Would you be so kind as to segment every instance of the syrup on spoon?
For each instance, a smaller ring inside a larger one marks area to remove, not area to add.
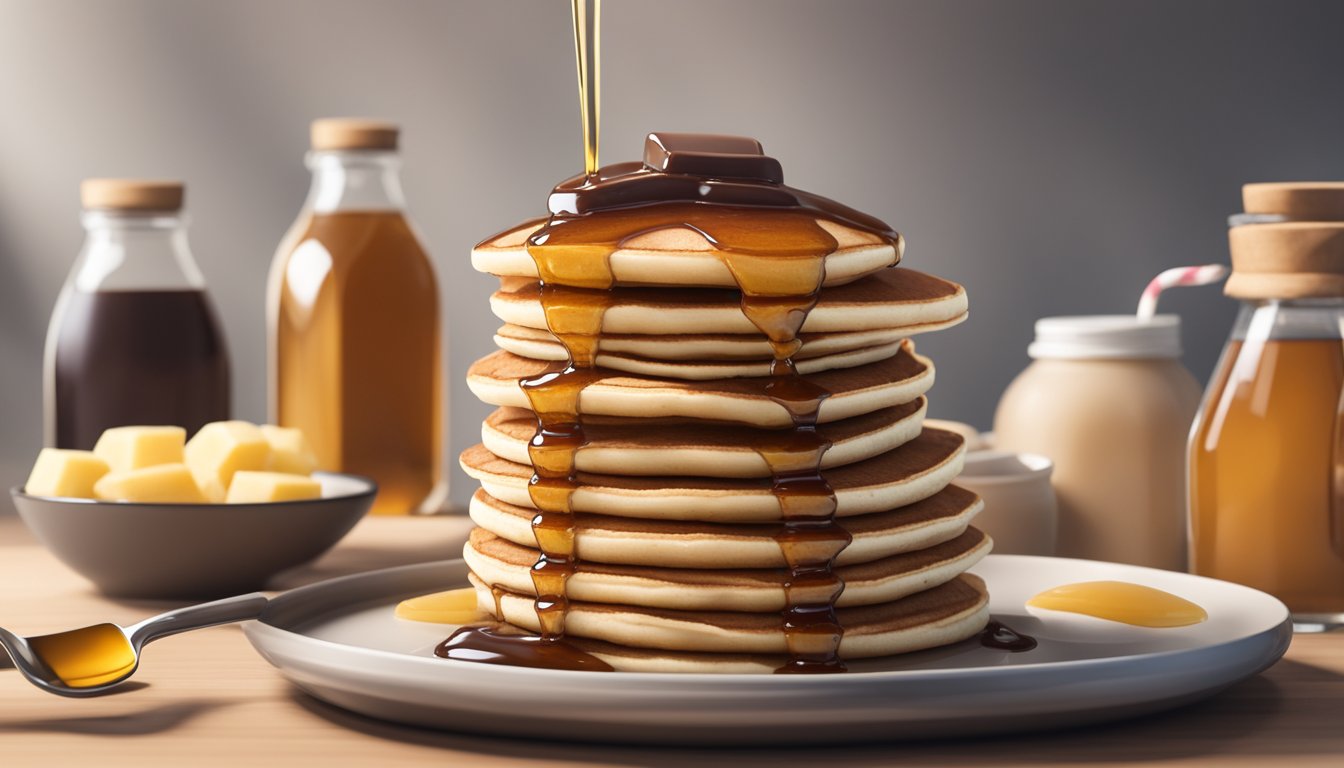
[[[268,603],[267,598],[257,592],[167,612],[125,628],[109,623],[98,624],[64,632],[33,637],[21,637],[0,627],[0,644],[8,653],[15,666],[30,682],[49,693],[73,697],[86,697],[103,693],[129,678],[137,668],[141,651],[147,643],[171,635],[195,629],[257,618]]]

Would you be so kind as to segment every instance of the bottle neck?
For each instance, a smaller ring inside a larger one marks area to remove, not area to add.
[[[344,211],[401,211],[405,205],[399,176],[400,158],[395,151],[310,151],[305,162],[312,172],[312,183],[305,206],[311,213],[330,213]]]
[[[1244,341],[1344,339],[1344,297],[1286,300],[1270,299],[1243,302],[1232,335],[1233,340]]]
[[[119,211],[87,210],[80,217],[87,234],[72,276],[72,287],[79,291],[204,289],[205,282],[191,254],[186,232],[187,218],[179,212],[132,213]]]

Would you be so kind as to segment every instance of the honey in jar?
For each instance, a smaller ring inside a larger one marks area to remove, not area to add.
[[[1192,571],[1247,585],[1275,595],[1289,607],[1299,625],[1328,626],[1344,622],[1344,443],[1341,439],[1341,397],[1344,381],[1344,184],[1251,184],[1244,191],[1246,214],[1233,217],[1230,238],[1233,272],[1225,291],[1243,302],[1232,336],[1213,375],[1188,445]]]

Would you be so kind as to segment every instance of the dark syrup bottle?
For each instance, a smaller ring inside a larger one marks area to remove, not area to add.
[[[182,183],[91,178],[81,188],[86,241],[57,302],[48,332],[45,361],[45,400],[46,444],[61,448],[90,450],[105,428],[128,425],[178,425],[191,434],[208,422],[230,418],[230,372],[223,334],[187,242]]]

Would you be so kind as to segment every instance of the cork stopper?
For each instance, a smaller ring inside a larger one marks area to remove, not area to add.
[[[1233,271],[1225,286],[1226,295],[1240,299],[1292,299],[1344,297],[1344,182],[1250,183],[1242,189],[1247,214],[1285,217],[1283,221],[1249,222],[1234,226],[1228,231]]]
[[[1225,294],[1239,299],[1295,299],[1321,297],[1344,297],[1344,222],[1286,222],[1237,226],[1228,231],[1233,271],[1225,286]]]
[[[177,181],[157,180],[94,178],[84,180],[81,184],[81,204],[86,209],[118,210],[125,211],[176,211],[182,209],[184,198],[184,183]]]
[[[316,120],[311,125],[311,145],[313,150],[396,150],[398,145],[399,126],[390,122],[358,118],[325,118]]]
[[[1251,214],[1279,215],[1295,221],[1344,221],[1344,182],[1277,182],[1246,184],[1243,188],[1243,199],[1245,212]]]

